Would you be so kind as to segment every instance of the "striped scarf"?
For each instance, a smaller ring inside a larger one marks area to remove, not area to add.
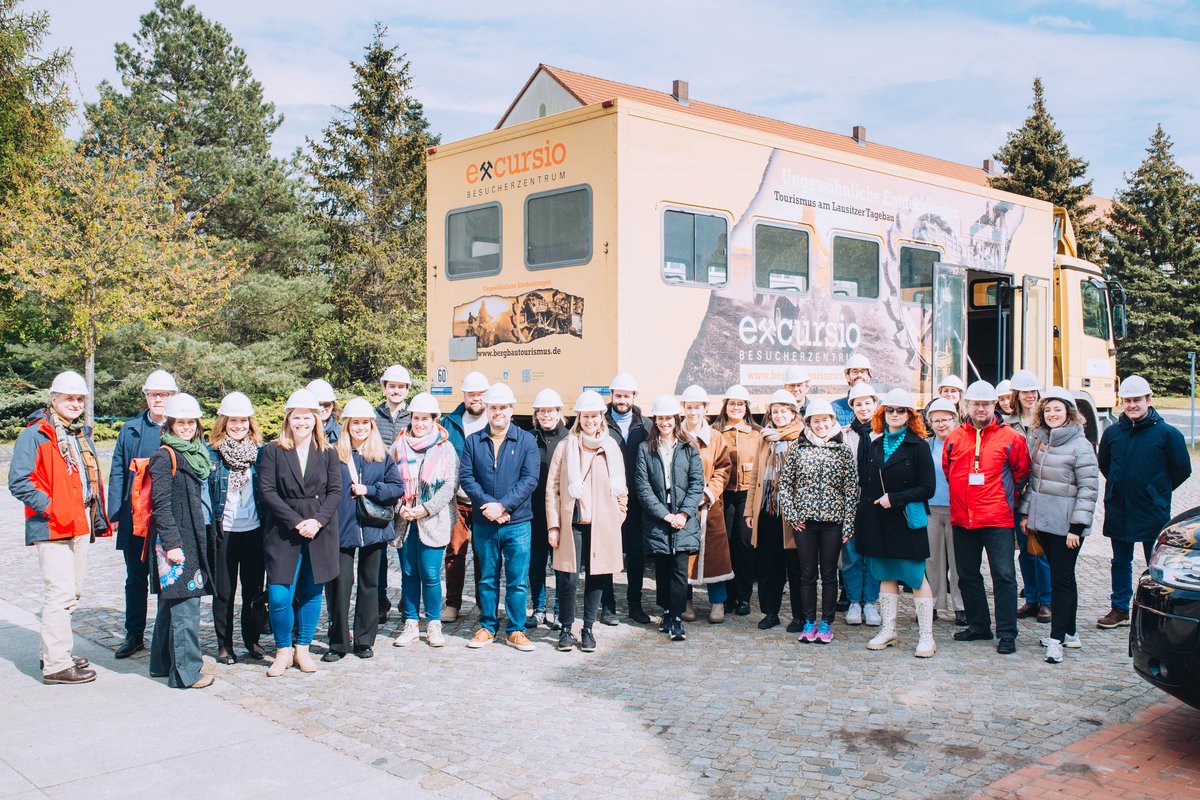
[[[453,447],[448,440],[448,432],[439,424],[435,424],[434,430],[422,437],[415,437],[409,429],[402,431],[393,445],[392,454],[400,470],[405,489],[404,505],[423,503],[435,495],[444,484],[453,478],[456,467]]]

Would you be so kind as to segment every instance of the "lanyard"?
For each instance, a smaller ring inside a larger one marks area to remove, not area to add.
[[[976,441],[974,455],[974,472],[980,472],[981,458],[982,430],[975,426]]]

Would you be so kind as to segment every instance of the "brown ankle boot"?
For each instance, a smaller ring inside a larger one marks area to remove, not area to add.
[[[273,662],[267,669],[267,675],[270,677],[279,677],[283,675],[287,669],[293,665],[294,661],[294,648],[289,647],[287,648],[279,648],[276,652]]]
[[[317,670],[316,663],[309,651],[309,646],[296,646],[294,652],[294,659],[296,667],[303,673],[315,673]]]

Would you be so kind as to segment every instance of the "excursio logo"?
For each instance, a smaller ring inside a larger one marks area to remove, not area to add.
[[[553,143],[548,138],[542,146],[495,157],[467,167],[465,176],[468,183],[473,185],[487,180],[518,176],[528,172],[562,165],[567,159],[567,148],[562,142]]]

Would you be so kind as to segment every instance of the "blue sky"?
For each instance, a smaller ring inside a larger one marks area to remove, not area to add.
[[[1050,108],[1074,153],[1089,160],[1098,195],[1111,196],[1140,161],[1156,124],[1161,122],[1175,142],[1175,156],[1194,175],[1200,172],[1200,7],[1196,0],[1008,0],[1004,3],[939,0],[841,3],[774,0],[574,3],[487,2],[466,0],[439,5],[401,0],[345,0],[341,2],[200,0],[199,9],[228,28],[285,120],[273,146],[282,155],[318,135],[336,106],[350,101],[350,60],[359,57],[377,19],[389,25],[392,40],[408,53],[417,87],[433,127],[448,142],[491,129],[539,62],[667,91],[673,78],[687,79],[691,97],[822,129],[848,133],[854,124],[865,124],[872,140],[973,165],[990,156],[1028,113],[1033,76],[1042,75]],[[152,0],[25,0],[24,8],[51,12],[52,46],[73,48],[81,93],[90,100],[100,79],[116,80],[112,44],[130,40]]]

